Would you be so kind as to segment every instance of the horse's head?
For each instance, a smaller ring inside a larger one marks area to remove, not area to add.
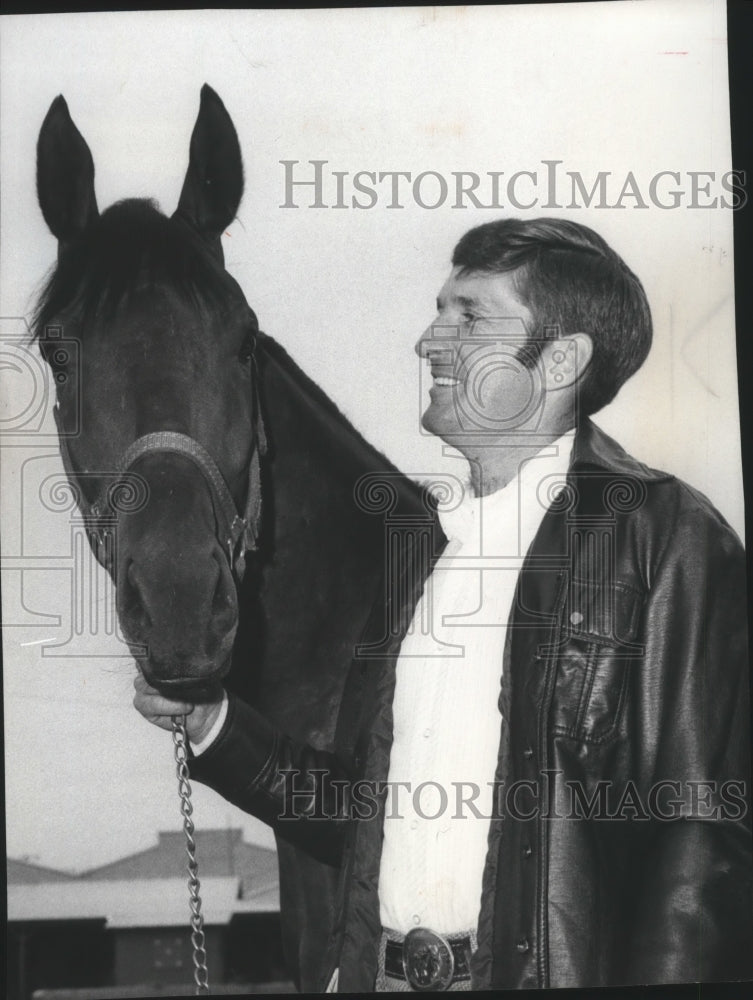
[[[220,236],[235,215],[243,190],[242,162],[235,129],[219,97],[205,85],[190,145],[189,165],[176,213],[167,218],[148,200],[124,200],[99,215],[94,190],[94,166],[89,148],[73,123],[63,97],[54,100],[41,129],[38,146],[38,196],[44,218],[59,244],[58,264],[39,301],[35,327],[41,350],[54,372],[58,401],[57,416],[64,461],[86,520],[93,549],[115,578],[119,620],[147,679],[163,689],[201,689],[228,671],[239,611],[234,576],[253,528],[258,493],[258,454],[253,349],[259,327],[237,283],[225,272]],[[78,363],[71,364],[72,352],[60,349],[60,330],[65,340],[78,342]]]

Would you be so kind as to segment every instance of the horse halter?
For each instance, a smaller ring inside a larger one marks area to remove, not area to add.
[[[64,468],[69,479],[77,488],[77,503],[83,514],[86,532],[95,557],[109,572],[112,553],[111,537],[117,518],[117,507],[113,500],[136,461],[147,454],[171,453],[186,456],[198,467],[210,492],[214,511],[216,536],[233,572],[241,583],[245,572],[245,552],[257,551],[262,509],[260,456],[266,453],[266,435],[258,401],[256,363],[254,359],[252,373],[254,443],[249,467],[246,505],[243,514],[239,513],[222,473],[211,455],[199,442],[187,435],[170,431],[157,431],[140,436],[124,452],[115,471],[115,481],[107,486],[90,505],[78,481],[80,477],[73,467],[58,404],[53,409]]]

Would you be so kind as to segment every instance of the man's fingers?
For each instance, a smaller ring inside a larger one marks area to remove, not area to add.
[[[221,685],[217,685],[217,697],[210,700],[194,703],[180,699],[167,697],[147,682],[139,671],[133,681],[135,692],[133,699],[133,704],[137,711],[149,722],[164,730],[172,730],[172,716],[187,716],[186,728],[189,739],[194,740],[201,739],[205,733],[209,731],[221,708],[223,693]]]
[[[168,717],[190,715],[194,710],[194,705],[188,703],[176,702],[161,698],[151,699],[147,701],[141,702],[134,698],[134,705],[142,714],[155,717],[160,716]]]
[[[174,716],[190,715],[194,709],[194,705],[189,703],[173,701],[160,697],[151,697],[145,698],[135,695],[133,702],[134,706],[144,715],[153,716],[163,716],[167,717]]]
[[[142,714],[149,717],[190,715],[194,709],[194,705],[188,702],[169,699],[156,692],[153,694],[137,691],[133,699],[133,703],[136,709]]]

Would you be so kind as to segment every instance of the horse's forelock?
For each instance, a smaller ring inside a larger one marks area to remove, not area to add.
[[[170,290],[193,307],[220,308],[227,297],[228,289],[223,270],[201,240],[180,223],[163,215],[152,200],[130,199],[111,205],[81,239],[62,254],[38,298],[32,317],[32,338],[42,340],[47,323],[64,311],[83,324],[94,317],[106,317],[127,302],[129,297],[145,286]]]

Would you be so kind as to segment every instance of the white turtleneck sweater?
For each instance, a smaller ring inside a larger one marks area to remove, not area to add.
[[[474,498],[468,486],[458,508],[439,515],[449,543],[427,581],[398,656],[394,702],[394,740],[390,757],[388,795],[379,883],[382,926],[404,933],[419,925],[444,934],[469,931],[477,925],[500,738],[499,694],[507,623],[522,563],[546,512],[565,480],[575,432],[569,432],[524,463],[518,475],[499,492]]]

